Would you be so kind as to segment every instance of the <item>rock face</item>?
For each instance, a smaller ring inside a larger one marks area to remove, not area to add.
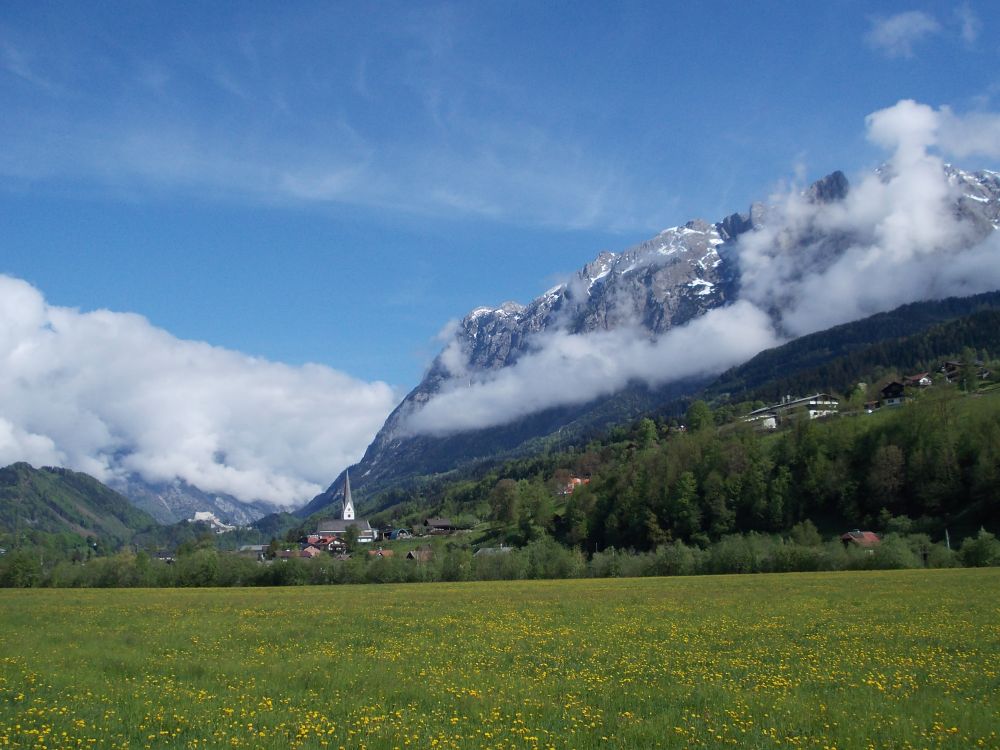
[[[770,208],[757,202],[744,214],[733,214],[713,224],[698,220],[665,230],[654,237],[620,253],[602,252],[564,284],[551,289],[525,306],[514,302],[472,310],[461,322],[450,345],[436,358],[423,380],[391,414],[359,464],[350,470],[356,486],[367,496],[411,474],[445,471],[474,456],[485,456],[548,430],[556,430],[580,413],[580,409],[556,409],[511,426],[480,433],[464,433],[460,440],[408,435],[404,427],[408,417],[442,389],[447,381],[510,366],[530,348],[533,335],[550,330],[583,333],[639,324],[652,337],[735,300],[740,288],[740,271],[736,249],[741,236],[767,225]],[[979,238],[996,229],[1000,220],[1000,175],[992,172],[966,172],[946,166],[946,174],[955,194],[954,212]],[[847,249],[852,238],[841,234],[818,235],[783,238],[792,244],[810,244],[812,261],[830,263]],[[847,179],[839,170],[814,183],[803,195],[809,204],[828,204],[844,200],[850,191]],[[306,516],[335,501],[340,479],[298,513]]]
[[[265,503],[244,503],[228,495],[210,494],[181,480],[171,482],[149,483],[134,475],[122,480],[111,482],[113,489],[127,497],[134,506],[148,513],[161,523],[170,524],[191,518],[198,512],[210,512],[230,524],[244,526],[276,510]]]

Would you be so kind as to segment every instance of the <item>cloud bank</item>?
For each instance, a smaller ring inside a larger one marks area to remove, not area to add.
[[[501,424],[552,406],[585,402],[597,397],[614,393],[633,380],[655,385],[725,369],[777,343],[767,315],[747,303],[738,302],[729,308],[714,310],[653,342],[639,329],[631,328],[587,334],[548,333],[536,338],[534,350],[512,366],[463,387],[452,388],[431,399],[424,408],[412,417],[408,427],[418,433],[443,434]]]
[[[696,374],[718,372],[782,341],[917,301],[1000,289],[1000,234],[990,222],[956,211],[962,190],[946,170],[941,154],[996,156],[1000,153],[1000,115],[984,113],[962,116],[905,99],[866,118],[868,139],[892,153],[885,167],[855,183],[844,200],[832,203],[812,202],[799,188],[773,197],[764,226],[741,236],[734,249],[741,275],[740,299],[651,340],[638,326],[607,332],[574,335],[563,331],[545,333],[535,338],[532,349],[512,366],[491,372],[469,372],[462,359],[460,342],[448,346],[440,361],[456,376],[409,419],[408,428],[415,433],[438,435],[501,424],[544,408],[581,403],[619,390],[633,380],[654,386]]]
[[[295,506],[315,494],[346,465],[356,461],[395,403],[394,391],[383,382],[365,383],[319,364],[291,367],[201,343],[177,339],[138,315],[104,311],[86,312],[49,305],[39,291],[24,281],[0,274],[0,466],[22,460],[37,465],[56,465],[84,471],[104,481],[134,473],[151,482],[182,479],[208,492],[228,493],[243,501],[264,500],[280,506]]]

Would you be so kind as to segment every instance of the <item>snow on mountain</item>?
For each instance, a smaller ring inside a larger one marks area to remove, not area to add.
[[[395,476],[394,460],[404,451],[415,466],[453,413],[458,432],[485,399],[492,415],[487,427],[545,407],[528,397],[541,377],[555,397],[551,405],[578,403],[621,387],[634,378],[650,382],[694,374],[698,369],[673,368],[683,358],[703,358],[721,370],[780,340],[892,308],[906,302],[981,291],[1000,286],[1000,248],[994,248],[1000,216],[1000,175],[989,171],[964,171],[928,158],[916,165],[889,163],[851,189],[844,175],[838,171],[773,205],[753,204],[747,213],[731,215],[713,224],[698,219],[668,229],[621,253],[603,252],[565,281],[524,305],[509,301],[495,307],[478,307],[465,317],[424,378],[390,416],[353,472],[360,486]],[[732,362],[714,354],[731,347]],[[628,359],[650,361],[630,368]],[[324,503],[321,495],[308,508]]]

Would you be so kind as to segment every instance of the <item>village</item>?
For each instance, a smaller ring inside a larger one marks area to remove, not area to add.
[[[459,519],[438,515],[429,515],[404,525],[386,524],[377,525],[356,513],[349,477],[346,471],[339,506],[333,508],[337,513],[312,522],[298,537],[286,536],[285,540],[272,539],[269,544],[243,544],[235,551],[239,555],[266,565],[294,560],[331,559],[335,561],[397,559],[417,564],[431,562],[446,549],[467,548],[474,559],[504,555],[519,550],[519,545],[483,529],[494,525],[464,516]],[[770,433],[797,420],[820,420],[834,416],[862,416],[903,407],[936,383],[964,388],[963,379],[988,380],[992,374],[980,362],[966,363],[948,360],[931,370],[877,383],[876,398],[862,398],[869,391],[865,383],[859,383],[848,410],[842,410],[842,398],[824,391],[801,397],[786,396],[777,402],[752,409],[733,424],[744,423],[763,433]],[[881,543],[880,534],[862,527],[837,532],[844,549],[856,549],[872,555]],[[590,476],[563,473],[549,482],[553,503],[563,506],[576,489],[590,484]],[[224,523],[211,513],[199,512],[190,520],[205,525],[217,535],[237,530],[235,526]],[[687,429],[683,424],[673,428],[682,433]]]

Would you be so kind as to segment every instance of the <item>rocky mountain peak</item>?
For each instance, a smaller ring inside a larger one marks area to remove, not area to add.
[[[848,195],[849,184],[845,175],[838,170],[813,183],[806,192],[806,198],[811,203],[830,203],[844,199]]]
[[[399,473],[398,462],[404,456],[412,465],[434,463],[434,470],[447,470],[457,447],[447,439],[409,435],[406,424],[409,417],[443,388],[471,383],[476,378],[516,363],[545,332],[577,334],[628,327],[654,338],[703,314],[734,301],[740,288],[739,245],[741,236],[767,228],[781,210],[754,202],[746,213],[734,213],[713,224],[699,219],[665,229],[653,237],[619,253],[601,252],[562,284],[555,286],[526,305],[508,301],[497,307],[478,307],[463,319],[452,342],[434,362],[423,380],[397,407],[371,445],[359,465],[351,470],[363,492],[367,485],[378,487]],[[946,172],[954,188],[954,209],[972,233],[965,239],[970,241],[1000,226],[1000,175],[993,172],[965,172],[949,167]],[[810,262],[828,266],[850,247],[851,236],[809,225],[795,232],[781,233],[774,239],[795,258],[799,246],[807,247]],[[851,188],[844,173],[837,171],[813,183],[801,196],[811,204],[825,204],[845,200]],[[513,427],[510,433],[496,441],[526,440],[533,436]],[[885,182],[894,179],[890,168],[877,170],[878,178]],[[544,417],[545,429],[557,429],[552,417]]]

